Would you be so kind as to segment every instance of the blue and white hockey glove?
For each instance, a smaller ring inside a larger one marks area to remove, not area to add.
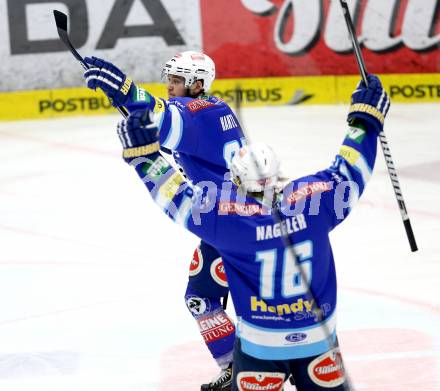
[[[104,93],[110,98],[111,102],[114,107],[123,106],[132,102],[133,97],[136,93],[137,89],[134,83],[124,73],[111,63],[95,57],[85,57],[83,61],[89,65],[89,69],[84,72],[84,78],[86,79],[87,87],[94,90],[97,88],[101,88]]]
[[[117,132],[123,147],[123,157],[126,162],[129,163],[134,159],[138,157],[152,155],[158,153],[160,148],[159,139],[159,132],[157,127],[151,120],[149,111],[141,110],[137,110],[130,113],[129,117],[120,121],[117,126]]]
[[[384,121],[390,106],[390,100],[385,90],[384,90],[378,77],[374,75],[367,75],[368,84],[368,88],[365,84],[363,80],[358,84],[357,88],[353,93],[351,99],[351,104],[348,116],[348,122],[351,123],[355,120],[360,119],[365,121],[368,123],[379,133],[383,130]]]

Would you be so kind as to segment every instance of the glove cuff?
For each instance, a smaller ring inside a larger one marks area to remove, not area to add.
[[[352,113],[358,112],[365,113],[373,117],[380,122],[383,127],[385,117],[384,116],[378,109],[370,105],[361,103],[357,103],[350,106],[349,115]]]
[[[160,149],[160,145],[158,141],[154,142],[154,143],[142,146],[130,148],[125,148],[123,151],[123,157],[126,161],[130,161],[134,158],[150,155],[155,153],[159,151]]]
[[[375,130],[379,133],[383,130],[384,120],[385,118],[381,111],[373,106],[366,104],[360,103],[355,104],[351,104],[349,112],[348,117],[349,122],[354,119],[358,118],[362,119],[367,122],[374,126]]]

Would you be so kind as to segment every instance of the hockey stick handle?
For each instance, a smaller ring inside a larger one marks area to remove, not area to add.
[[[69,50],[72,54],[85,70],[89,69],[88,65],[84,60],[82,56],[80,55],[71,42],[67,32],[67,22],[68,20],[67,15],[57,10],[53,10],[53,12],[58,33],[60,39]],[[122,106],[118,106],[117,109],[124,118],[127,118],[129,115],[128,111]]]
[[[407,211],[402,192],[398,178],[397,172],[395,168],[390,149],[386,136],[383,129],[379,135],[379,137],[386,164],[395,194],[411,250],[413,252],[417,251],[418,249]],[[366,64],[365,64],[355,30],[348,6],[347,0],[340,0],[341,5],[347,26],[354,50],[358,66],[363,80],[368,87]]]

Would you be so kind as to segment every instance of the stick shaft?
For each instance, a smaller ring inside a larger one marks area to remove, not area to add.
[[[383,131],[379,134],[379,138],[387,167],[396,198],[403,222],[404,226],[412,253],[418,250],[418,249],[407,211],[402,192],[398,178],[397,172],[395,168],[390,149],[385,133]],[[340,2],[353,46],[357,62],[362,78],[366,85],[368,86],[367,75],[367,71],[353,23],[346,0],[340,0]]]

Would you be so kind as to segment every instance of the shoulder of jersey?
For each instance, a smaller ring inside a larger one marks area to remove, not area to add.
[[[221,99],[214,96],[210,96],[206,95],[195,99],[188,97],[178,97],[170,99],[170,103],[174,104],[181,109],[185,109],[194,114],[199,112],[215,108],[227,106],[225,102]]]

